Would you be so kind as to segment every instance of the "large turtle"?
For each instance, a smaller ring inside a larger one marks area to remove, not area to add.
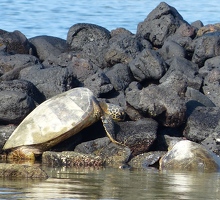
[[[103,102],[98,102],[89,89],[83,87],[79,87],[60,94],[47,100],[34,109],[19,125],[14,131],[5,144],[3,149],[9,152],[7,158],[10,160],[34,160],[36,155],[39,155],[53,146],[75,134],[99,120],[101,118],[105,129],[108,136],[113,143],[118,143],[114,138],[114,123],[112,119],[117,120],[124,120],[125,114],[122,108],[116,105],[110,104]]]
[[[213,153],[208,150],[203,146],[197,143],[187,140],[182,140],[173,145],[172,143],[171,145],[172,147],[168,149],[170,149],[160,160],[160,169],[163,170],[177,170],[202,171],[216,171],[220,169],[220,159]]]

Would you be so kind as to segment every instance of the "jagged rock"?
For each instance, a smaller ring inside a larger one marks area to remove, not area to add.
[[[5,143],[8,139],[17,126],[10,124],[12,125],[0,125],[0,153]]]
[[[5,46],[4,51],[11,54],[27,54],[31,53],[31,46],[28,40],[25,36],[25,35],[21,33],[21,32],[17,30],[12,32],[8,32],[3,30],[0,30],[0,36],[1,46]]]
[[[198,74],[199,69],[197,65],[186,59],[182,57],[175,57],[167,61],[170,67],[169,68],[165,75],[160,79],[160,83],[162,83],[169,78],[170,75],[176,72],[180,75],[180,73],[185,80],[186,80],[187,86],[191,87],[195,89],[199,90],[202,84],[202,79]]]
[[[184,132],[184,136],[188,139],[195,142],[199,143],[206,139],[207,137],[212,135],[214,132],[214,131],[220,120],[220,108],[218,107],[196,107],[188,118]]]
[[[23,79],[32,82],[36,87],[46,98],[47,99],[51,97],[66,91],[77,86],[78,86],[78,82],[76,81],[74,76],[72,73],[71,69],[67,68],[55,67],[48,68],[44,68],[36,66],[32,66],[34,67],[28,67],[20,71],[20,79]]]
[[[124,91],[133,80],[134,79],[131,73],[130,69],[127,65],[123,64],[116,64],[107,71],[105,73],[106,75],[109,79],[111,83],[116,91]]]
[[[27,67],[34,66],[34,65],[41,66],[41,65],[38,59],[35,57],[31,55],[17,54],[13,55],[0,55],[0,66],[2,75],[0,77],[0,81],[9,80],[19,79],[19,74],[21,70]]]
[[[73,25],[69,30],[67,36],[67,43],[70,50],[78,54],[78,56],[84,58],[88,58],[93,63],[99,67],[103,69],[106,65],[106,63],[104,57],[106,49],[108,45],[109,40],[111,36],[109,31],[106,29],[100,26],[92,24],[84,23],[80,23]]]
[[[137,33],[137,35],[142,37],[152,42],[154,46],[162,46],[166,38],[171,35],[174,34],[177,29],[182,23],[186,23],[183,19],[182,17],[175,8],[170,6],[164,2],[161,2],[158,6],[149,13],[146,19],[142,22],[138,24]]]
[[[134,77],[137,81],[142,81],[148,79],[153,79],[157,80],[161,78],[164,74],[166,72],[167,68],[166,64],[162,57],[156,51],[149,49],[144,49],[138,56],[129,63],[129,66]]]
[[[11,91],[0,91],[0,123],[7,124],[17,124],[21,122],[35,107],[35,105],[33,99],[31,98],[26,94],[21,92]]]
[[[109,42],[109,46],[105,54],[105,59],[108,64],[108,66],[112,66],[118,63],[122,63],[126,64],[128,63],[135,58],[142,49],[143,47],[135,36],[130,34],[117,34],[117,35],[112,37]]]
[[[147,152],[155,140],[157,136],[156,133],[157,133],[158,123],[154,120],[149,118],[145,118],[136,121],[118,122],[117,124],[119,125],[118,129],[119,129],[117,133],[116,134],[116,140],[119,141],[130,148],[132,153],[132,156],[135,156],[141,153]]]
[[[191,61],[199,65],[199,67],[202,67],[207,59],[220,55],[220,32],[214,32],[212,33],[208,33],[198,38],[193,42],[194,46],[194,53]]]

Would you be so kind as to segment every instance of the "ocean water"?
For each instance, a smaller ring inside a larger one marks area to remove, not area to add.
[[[136,34],[136,29],[139,22],[143,21],[147,16],[161,1],[157,0],[150,1],[146,0],[113,0],[109,1],[105,0],[64,0],[60,1],[48,0],[0,0],[0,13],[1,15],[0,28],[9,31],[19,30],[28,38],[29,38],[41,35],[45,35],[54,36],[66,39],[67,33],[71,26],[77,23],[93,23],[104,27],[111,31],[116,28],[121,27],[125,28]],[[200,19],[205,24],[216,23],[220,22],[220,5],[219,0],[211,0],[207,1],[203,0],[195,1],[187,0],[183,1],[175,0],[168,0],[165,2],[176,8],[186,21],[190,23]]]

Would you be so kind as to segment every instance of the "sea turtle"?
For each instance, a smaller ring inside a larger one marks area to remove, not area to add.
[[[102,120],[105,129],[108,136],[112,142],[121,144],[114,139],[114,123],[112,119],[120,121],[120,120],[124,120],[125,114],[124,110],[120,107],[116,105],[98,101],[90,90],[84,87],[79,87],[67,91],[51,98],[47,100],[34,109],[19,125],[14,131],[5,144],[3,149],[9,152],[8,157],[7,155],[8,160],[34,160],[36,156],[41,154],[48,149],[73,135],[77,134],[78,132],[94,123],[100,119]]]
[[[182,140],[174,144],[174,145],[160,160],[160,169],[163,170],[180,170],[201,171],[216,171],[220,169],[220,159],[213,153],[208,150],[203,146],[197,143],[187,140]]]

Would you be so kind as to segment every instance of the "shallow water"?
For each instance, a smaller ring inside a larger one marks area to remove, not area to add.
[[[125,28],[136,34],[136,29],[139,22],[143,21],[147,16],[162,0],[146,1],[148,0],[128,0],[124,1],[120,0],[114,0],[110,1],[104,0],[95,0],[91,1],[87,0],[71,0],[59,1],[47,0],[49,1],[41,0],[34,0],[36,1],[28,0],[0,0],[0,9],[1,17],[0,28],[9,31],[20,30],[28,38],[41,35],[47,35],[59,37],[65,39],[69,28],[76,23],[93,23],[104,27],[110,30],[120,27]],[[190,23],[200,19],[205,24],[220,22],[220,5],[218,0],[211,0],[207,1],[203,0],[198,1],[184,0],[186,1],[170,0],[165,1],[170,5],[176,8],[186,21]]]
[[[186,200],[203,199],[215,200],[220,199],[220,173],[206,173],[184,172],[180,173],[170,172],[160,172],[154,169],[138,170],[133,170],[125,169],[125,170],[109,168],[101,169],[79,169],[73,168],[69,169],[63,168],[46,168],[45,170],[50,174],[50,178],[46,180],[27,180],[29,179],[18,180],[0,179],[0,199],[67,199],[98,199],[102,200],[117,199],[124,199],[128,200],[141,199],[170,199],[182,199]]]

